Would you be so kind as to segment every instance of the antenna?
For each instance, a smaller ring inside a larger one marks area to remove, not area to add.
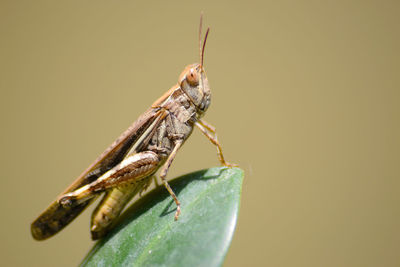
[[[203,45],[201,52],[202,52],[201,55],[201,67],[203,67],[204,57],[204,52],[207,39],[210,29],[211,28],[207,28],[207,29],[204,40]]]
[[[202,11],[200,17],[199,32],[199,57],[200,55],[199,59],[201,63],[202,60],[202,42],[201,38],[202,30],[203,12]]]
[[[202,31],[203,13],[202,11],[201,13],[200,19],[199,32],[199,47],[200,61],[200,65],[201,69],[203,67],[204,57],[204,53],[206,41],[210,30],[209,26],[207,29],[203,43],[202,45],[202,37],[201,39]]]

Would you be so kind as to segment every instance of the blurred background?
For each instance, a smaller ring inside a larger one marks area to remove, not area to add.
[[[239,164],[245,171],[240,215],[234,238],[224,266],[400,266],[400,180],[400,34],[400,5],[398,1],[161,1],[1,1],[0,5],[0,47],[1,185],[0,203],[2,209],[0,252],[3,266],[73,266],[78,264],[93,244],[89,234],[89,219],[93,206],[59,234],[43,242],[34,241],[30,234],[30,223],[122,132],[156,99],[177,82],[178,76],[185,66],[198,61],[198,26],[200,14],[204,10],[204,25],[211,27],[205,55],[205,66],[213,94],[212,103],[205,119],[216,126],[227,160]],[[214,146],[196,130],[177,156],[169,174],[169,178],[219,164]]]

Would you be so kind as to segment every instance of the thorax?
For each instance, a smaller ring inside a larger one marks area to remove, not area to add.
[[[158,107],[165,109],[167,114],[155,131],[151,139],[147,148],[153,151],[163,157],[165,157],[170,154],[175,144],[175,140],[182,140],[183,142],[189,137],[193,130],[194,122],[198,119],[199,115],[197,112],[196,106],[192,103],[186,94],[177,86],[173,91],[171,88],[170,94],[163,99],[157,100]]]

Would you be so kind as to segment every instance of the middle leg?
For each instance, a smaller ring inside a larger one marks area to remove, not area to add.
[[[180,213],[180,203],[178,199],[170,186],[167,181],[166,178],[167,173],[172,162],[175,157],[178,150],[184,141],[180,140],[175,140],[175,145],[171,153],[166,161],[163,166],[160,173],[160,177],[162,180],[165,187],[174,200],[177,206],[177,208],[174,219],[177,221]]]

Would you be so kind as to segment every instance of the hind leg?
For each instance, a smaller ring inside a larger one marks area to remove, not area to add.
[[[74,191],[61,196],[58,201],[62,206],[73,206],[83,202],[99,193],[111,188],[125,185],[131,183],[135,183],[146,177],[151,175],[158,169],[160,161],[158,155],[155,153],[150,151],[146,151],[128,156],[120,163],[110,170],[93,182],[82,187]]]

